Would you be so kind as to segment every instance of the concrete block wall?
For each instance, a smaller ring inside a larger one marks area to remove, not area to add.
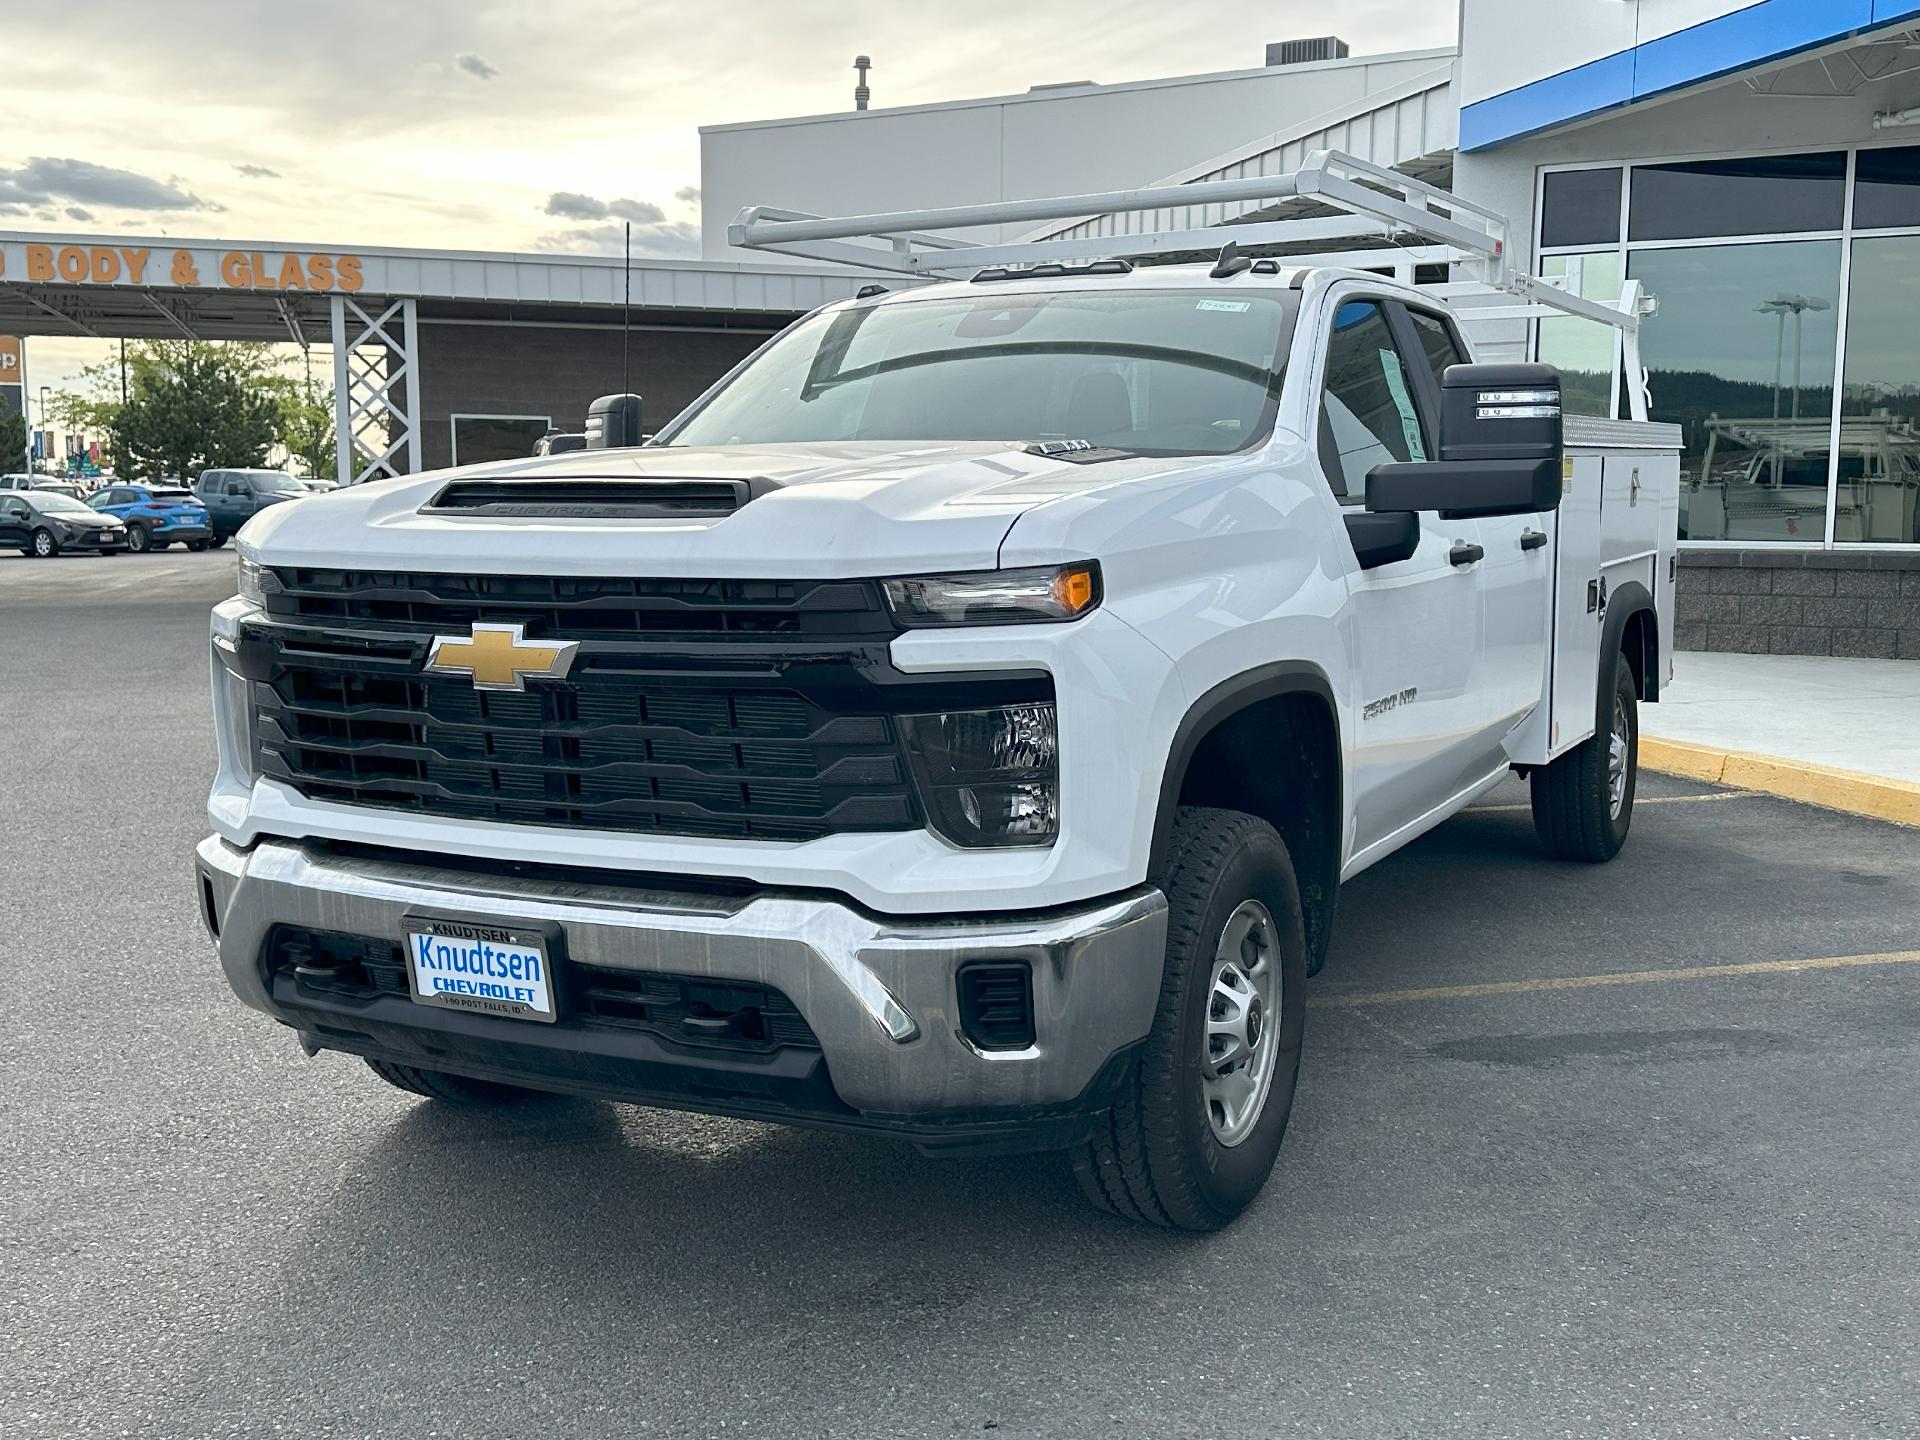
[[[1811,655],[1920,660],[1920,553],[1883,551],[1682,550],[1679,561],[1675,649],[1730,653]]]

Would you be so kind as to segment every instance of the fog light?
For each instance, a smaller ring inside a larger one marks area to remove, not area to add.
[[[1058,831],[1057,729],[1055,707],[1051,703],[902,717],[932,825],[948,839],[965,846],[1041,845],[1051,843]]]

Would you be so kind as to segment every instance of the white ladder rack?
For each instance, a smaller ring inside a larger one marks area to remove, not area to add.
[[[1338,151],[1312,151],[1298,170],[1279,174],[1081,195],[829,218],[766,206],[744,208],[727,228],[730,245],[935,280],[1007,265],[1160,257],[1217,250],[1222,246],[1315,245],[1328,241],[1372,241],[1371,248],[1341,248],[1278,257],[1285,268],[1385,268],[1411,282],[1416,265],[1445,264],[1479,274],[1435,288],[1452,299],[1503,291],[1520,304],[1471,312],[1476,320],[1530,320],[1571,315],[1618,329],[1630,415],[1645,421],[1648,399],[1639,350],[1640,322],[1655,306],[1637,281],[1627,281],[1616,304],[1591,300],[1509,267],[1507,218],[1444,190]],[[1242,221],[1205,227],[1050,240],[982,243],[931,232],[1219,204],[1314,200],[1343,213],[1334,216]]]

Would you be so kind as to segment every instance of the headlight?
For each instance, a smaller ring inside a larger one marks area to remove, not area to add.
[[[884,584],[889,605],[897,621],[911,627],[925,627],[1060,622],[1075,620],[1099,606],[1102,590],[1099,566],[1091,561],[1066,565],[887,580]]]
[[[1055,705],[1046,703],[972,711],[902,717],[932,824],[947,839],[967,847],[1051,844],[1058,831],[1058,749]]]
[[[238,558],[238,594],[240,598],[264,609],[263,576],[265,572],[263,566],[243,554]]]
[[[221,751],[222,768],[250,782],[254,775],[255,737],[251,683],[242,671],[239,645],[225,634],[215,633],[212,642],[212,676],[215,692],[216,741]]]

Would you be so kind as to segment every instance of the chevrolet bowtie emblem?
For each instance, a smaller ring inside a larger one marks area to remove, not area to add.
[[[578,642],[545,642],[524,640],[523,625],[474,623],[470,636],[436,636],[424,669],[431,673],[469,675],[476,689],[524,692],[526,676],[560,679],[568,673],[578,648]]]

